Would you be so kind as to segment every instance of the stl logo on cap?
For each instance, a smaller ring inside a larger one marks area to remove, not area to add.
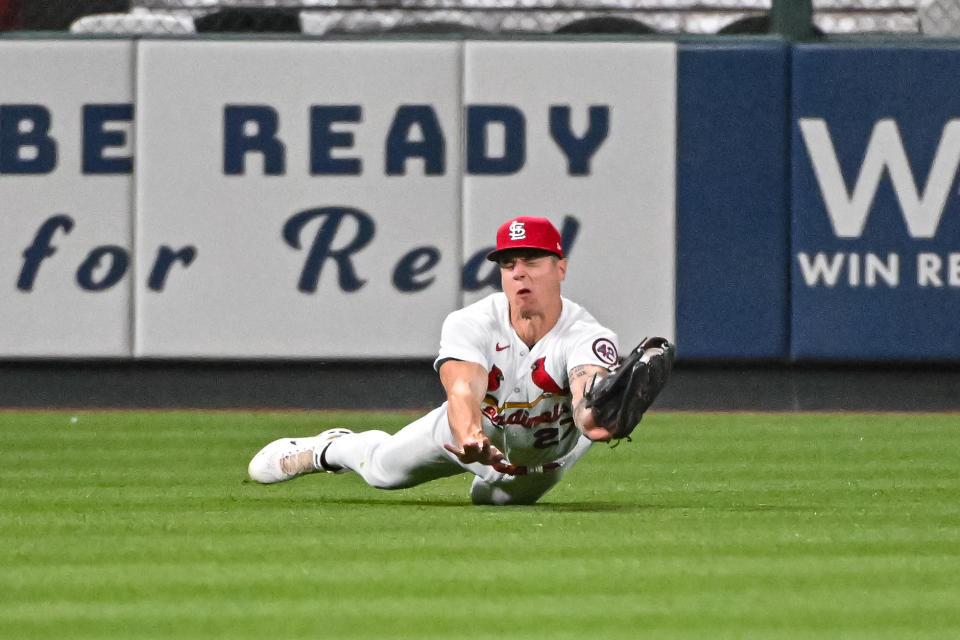
[[[532,249],[545,251],[553,254],[560,258],[564,258],[561,234],[547,218],[528,216],[517,216],[505,222],[498,228],[496,238],[496,247],[487,254],[487,259],[496,262],[503,251],[518,249]]]

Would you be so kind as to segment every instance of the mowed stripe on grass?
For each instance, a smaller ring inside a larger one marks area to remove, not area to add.
[[[397,430],[414,414],[362,413],[14,412],[0,414],[0,638],[316,638],[490,638],[783,637],[959,637],[960,625],[960,416],[945,414],[748,414],[650,413],[630,444],[597,447],[536,507],[500,508],[469,506],[467,475],[393,493],[370,489],[355,476],[318,475],[271,487],[245,481],[245,464],[260,446],[279,436],[309,435],[332,426]]]

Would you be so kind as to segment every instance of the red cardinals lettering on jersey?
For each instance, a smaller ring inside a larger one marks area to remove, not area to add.
[[[520,409],[509,412],[499,412],[495,405],[485,404],[482,408],[483,413],[493,425],[501,428],[506,425],[517,425],[527,429],[531,429],[544,424],[548,424],[560,421],[562,425],[571,422],[573,417],[564,420],[560,420],[564,415],[573,412],[569,404],[555,404],[551,410],[544,411],[534,416],[526,409]]]
[[[541,393],[529,402],[506,401],[501,407],[495,394],[499,390],[504,379],[504,373],[494,364],[488,376],[488,386],[481,410],[494,426],[501,427],[505,425],[518,425],[528,429],[559,421],[562,415],[573,413],[569,403],[570,390],[568,385],[562,388],[547,371],[545,363],[547,357],[540,357],[530,367],[530,379]],[[545,409],[538,414],[532,413],[533,409],[549,398],[554,400],[545,403]]]

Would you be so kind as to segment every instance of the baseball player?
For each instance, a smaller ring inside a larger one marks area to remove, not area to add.
[[[500,266],[503,290],[448,315],[442,327],[439,354],[434,364],[448,398],[443,405],[392,435],[378,430],[355,433],[345,429],[331,429],[313,437],[279,439],[267,445],[249,462],[248,473],[255,482],[274,483],[317,471],[333,473],[357,472],[371,486],[384,489],[405,488],[467,471],[475,475],[469,494],[474,504],[533,504],[552,488],[593,443],[628,436],[666,382],[673,360],[673,345],[661,338],[647,339],[621,362],[615,333],[601,325],[579,305],[560,295],[567,268],[559,232],[546,218],[518,217],[503,224],[498,230],[496,248],[487,258]]]

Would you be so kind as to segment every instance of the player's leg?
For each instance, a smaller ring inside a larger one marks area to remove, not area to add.
[[[531,473],[520,476],[512,476],[499,473],[486,465],[476,465],[471,468],[477,476],[472,483],[470,494],[472,502],[479,505],[527,505],[535,503],[559,482],[566,473],[589,449],[593,442],[581,435],[574,449],[560,460],[561,467],[540,473]]]
[[[343,468],[355,471],[371,486],[383,489],[394,489],[407,488],[432,480],[462,473],[465,469],[438,442],[435,434],[447,421],[445,407],[441,407],[408,425],[393,435],[380,431],[369,431],[343,436],[331,441],[321,453],[320,462],[327,471],[336,471]]]
[[[302,475],[323,471],[330,473],[358,472],[370,486],[386,489],[405,488],[438,478],[462,473],[466,470],[446,451],[434,435],[440,425],[446,424],[445,408],[441,407],[405,427],[393,435],[377,429],[356,433],[346,429],[331,429],[313,437],[282,438],[270,443],[254,456],[248,467],[249,476],[257,482],[270,483],[282,482]]]
[[[343,435],[353,433],[349,430],[340,428],[325,431],[313,437],[297,437],[281,438],[270,443],[261,449],[250,461],[248,467],[249,477],[255,481],[266,484],[283,482],[305,474],[313,473],[322,470],[318,461],[319,454],[329,442]]]

